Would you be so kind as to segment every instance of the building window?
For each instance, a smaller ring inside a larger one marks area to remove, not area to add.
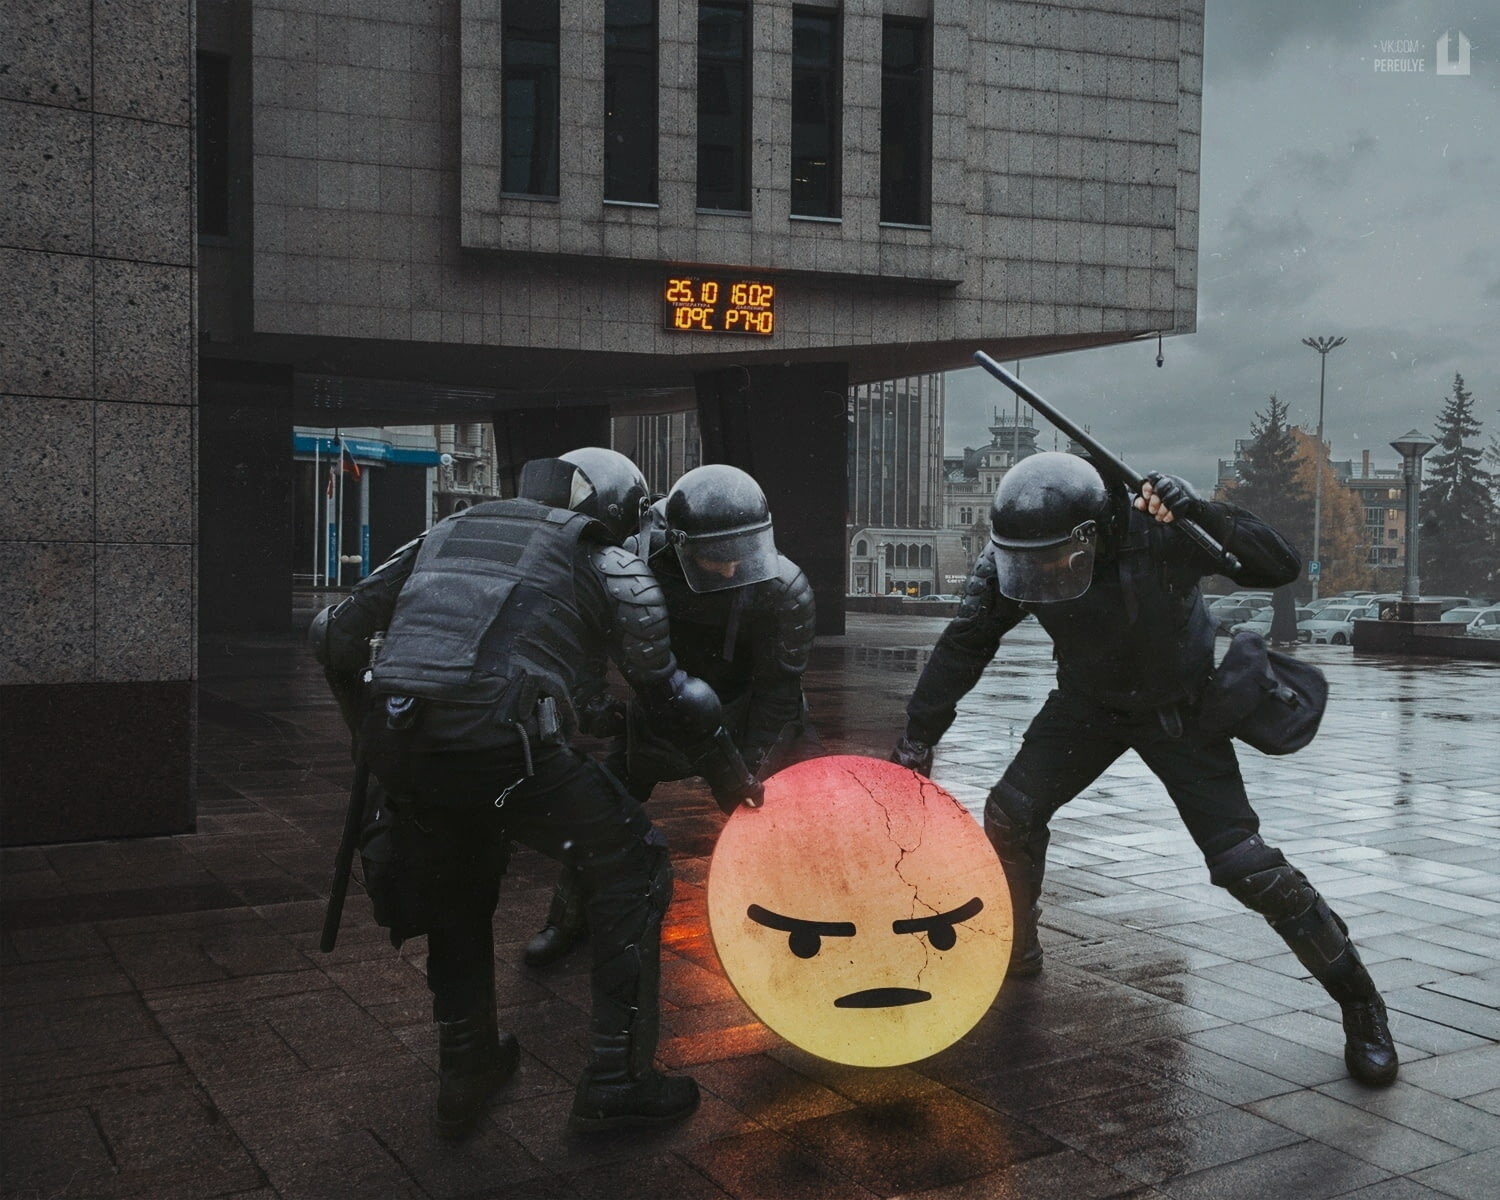
[[[881,221],[921,226],[929,223],[930,162],[930,81],[928,36],[925,22],[887,17],[883,24],[881,119]]]
[[[793,10],[792,147],[791,214],[834,218],[840,216],[841,98],[839,76],[839,13],[798,7]]]
[[[502,6],[502,192],[520,195],[555,197],[559,195],[559,0],[509,0]]]
[[[604,196],[605,200],[653,204],[657,202],[658,44],[656,0],[605,0],[605,53]]]
[[[920,555],[920,565],[924,568],[930,568],[932,565],[932,547],[929,545],[922,545]]]
[[[198,97],[197,157],[198,161],[198,231],[200,235],[225,236],[229,235],[229,153],[230,107],[229,92],[230,58],[221,54],[197,53]]]
[[[889,544],[884,546],[885,566],[888,568],[894,567],[893,546]]]
[[[698,27],[698,134],[697,205],[701,208],[734,211],[749,210],[749,27],[745,2],[716,2],[699,4]]]
[[[907,548],[905,544],[898,544],[896,548],[896,553],[895,566],[904,568],[908,565],[907,554]]]
[[[859,557],[864,557],[868,555],[868,543],[863,539],[859,539],[856,544],[856,555]]]

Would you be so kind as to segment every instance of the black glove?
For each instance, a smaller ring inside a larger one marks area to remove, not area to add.
[[[694,758],[694,766],[705,779],[716,802],[726,815],[731,815],[741,803],[753,808],[761,805],[764,795],[764,787],[749,771],[725,729],[721,726],[700,752]]]
[[[1185,519],[1201,523],[1206,504],[1190,485],[1180,477],[1154,471],[1146,477],[1162,504],[1169,509],[1175,519]]]
[[[890,761],[930,777],[933,763],[933,747],[927,743],[913,740],[903,734],[890,755]]]
[[[626,732],[626,702],[602,692],[586,700],[578,711],[579,727],[584,733],[597,738],[608,738],[618,736]]]
[[[752,808],[760,807],[764,796],[764,785],[753,778],[747,783],[720,781],[710,778],[709,782],[711,791],[717,804],[726,816],[731,815],[742,804]]]

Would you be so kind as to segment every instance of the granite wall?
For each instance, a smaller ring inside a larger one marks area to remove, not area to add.
[[[186,0],[21,0],[7,4],[0,40],[0,154],[5,182],[0,204],[0,629],[0,839],[9,844],[177,831],[191,827],[192,683],[195,672],[195,400],[193,146],[192,142],[193,8]]]
[[[254,0],[254,329],[263,335],[377,339],[672,359],[706,357],[703,341],[662,329],[661,263],[762,268],[801,276],[780,295],[775,346],[733,346],[733,355],[846,358],[848,349],[892,344],[952,346],[946,359],[901,364],[864,354],[852,381],[965,364],[976,342],[1054,338],[1077,345],[1195,327],[1202,0],[845,0],[842,11],[844,144],[840,220],[790,216],[791,0],[763,0],[753,6],[753,201],[747,214],[696,211],[696,22],[691,0],[660,0],[660,204],[627,206],[602,200],[603,35],[594,0],[563,0],[561,195],[555,201],[500,194],[499,7],[490,0],[376,0],[334,14],[319,0]],[[930,16],[933,36],[932,219],[928,228],[879,221],[880,19],[888,14]]]

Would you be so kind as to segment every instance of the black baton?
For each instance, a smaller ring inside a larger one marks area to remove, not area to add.
[[[328,953],[334,950],[352,866],[352,861],[362,823],[368,789],[370,771],[365,755],[361,752],[357,758],[342,837],[338,847],[320,943],[321,952]]]
[[[1096,465],[1114,475],[1116,479],[1139,492],[1146,479],[1040,396],[1036,392],[983,351],[977,351],[974,356],[976,362],[1077,443],[1088,450]],[[1195,521],[1175,517],[1171,525],[1182,531],[1219,562],[1221,570],[1229,574],[1237,573],[1243,566],[1236,556],[1224,548],[1216,538]]]

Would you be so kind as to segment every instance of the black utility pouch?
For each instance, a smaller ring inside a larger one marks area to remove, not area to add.
[[[1328,688],[1326,678],[1319,669],[1292,656],[1267,649],[1261,634],[1245,631],[1233,636],[1229,649],[1207,685],[1199,708],[1199,725],[1206,733],[1230,735],[1269,755],[1285,755],[1305,747],[1316,734],[1326,707]]]

